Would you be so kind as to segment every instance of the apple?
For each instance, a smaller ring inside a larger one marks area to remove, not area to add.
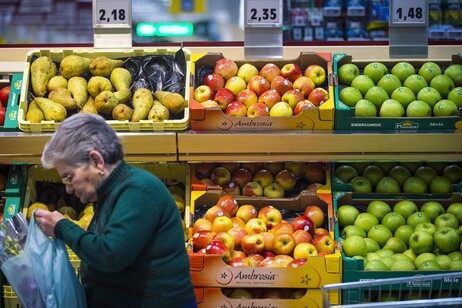
[[[444,74],[452,79],[456,87],[462,86],[462,79],[461,75],[462,71],[462,64],[451,64],[444,70]]]
[[[453,102],[449,100],[446,99],[438,101],[434,106],[433,109],[433,115],[436,116],[457,116],[459,112],[459,109],[457,105]]]
[[[224,87],[224,83],[225,83],[224,79],[221,75],[214,73],[210,73],[205,76],[203,80],[203,84],[206,85],[215,93],[219,90]]]
[[[246,116],[247,114],[247,108],[243,103],[236,101],[232,101],[234,102],[229,103],[226,108],[225,113],[230,116]]]
[[[393,233],[401,226],[405,224],[406,224],[406,218],[404,218],[404,216],[397,212],[393,211],[391,211],[384,216],[381,221],[382,224],[388,227],[389,230]]]
[[[436,76],[431,80],[430,85],[431,87],[436,89],[441,95],[443,98],[447,98],[448,94],[455,88],[455,85],[453,81],[449,76],[442,74]]]
[[[270,83],[263,77],[259,75],[254,75],[256,76],[251,77],[247,84],[247,88],[253,91],[258,96],[259,96],[264,92],[270,89]]]
[[[347,238],[353,235],[357,235],[362,237],[366,237],[367,235],[365,231],[361,228],[357,226],[353,225],[348,225],[342,229],[340,234],[342,238]]]
[[[223,232],[225,232],[234,227],[233,223],[230,217],[228,216],[217,216],[212,222],[212,231],[216,233]]]
[[[232,91],[235,97],[241,90],[242,90],[246,89],[247,85],[247,84],[242,78],[235,76],[234,76],[227,80],[226,79],[225,85],[224,87]]]
[[[238,71],[238,67],[236,63],[233,60],[225,58],[222,58],[216,62],[213,73],[219,74],[223,77],[225,81],[229,79],[234,76],[236,76]]]
[[[245,205],[241,205],[238,209],[235,216],[242,219],[246,224],[250,219],[255,218],[257,218],[258,214],[258,211],[255,206],[254,206],[250,204],[243,204]]]
[[[419,223],[415,226],[414,231],[418,231],[421,230],[429,233],[433,235],[436,232],[437,228],[436,227],[433,223],[426,221]]]
[[[281,101],[288,103],[291,109],[293,110],[298,102],[302,101],[305,99],[304,95],[300,90],[296,89],[289,89],[291,90],[287,90],[283,95],[282,94]]]
[[[428,104],[424,102],[419,100],[416,100],[411,102],[408,106],[406,110],[406,115],[409,117],[427,117],[431,116],[432,112],[431,108]]]
[[[454,215],[457,219],[459,223],[459,225],[462,225],[462,203],[456,202],[452,203],[451,203],[446,210],[447,213],[450,213]]]
[[[405,115],[405,110],[401,103],[400,104],[397,100],[391,99],[387,99],[389,100],[384,101],[380,108],[379,113],[380,117],[401,117]]]
[[[277,234],[284,233],[293,234],[295,231],[291,224],[290,224],[287,222],[281,222],[273,227],[270,231],[271,233],[275,235]]]
[[[357,176],[350,180],[353,192],[358,193],[370,193],[373,191],[373,187],[371,181],[367,178],[363,176]]]
[[[290,268],[297,268],[302,266],[307,263],[307,259],[303,258],[299,258],[301,259],[295,259],[288,264],[287,267]],[[306,294],[306,290],[305,289],[303,294]]]
[[[214,219],[218,217],[225,216],[230,217],[230,214],[222,207],[218,205],[214,205],[208,209],[203,217],[213,223]]]
[[[391,169],[395,166],[397,165],[397,163],[392,161],[377,161],[379,162],[375,162],[374,165],[379,167],[385,174],[388,174]]]
[[[374,87],[375,85],[371,78],[369,76],[365,75],[360,75],[356,77],[355,78],[351,83],[351,86],[358,89],[361,93],[363,97],[364,97],[367,92],[370,88]]]
[[[343,227],[354,224],[354,221],[359,214],[359,211],[355,206],[347,204],[345,205],[341,205],[337,210],[337,214],[338,222],[341,227]]]
[[[356,218],[354,222],[354,225],[362,229],[367,233],[372,227],[378,224],[379,224],[379,220],[373,215],[367,212],[361,212]]]
[[[368,237],[376,241],[379,245],[379,246],[383,248],[386,243],[390,237],[391,238],[393,234],[390,229],[386,226],[382,224],[378,224],[374,226],[368,231],[367,236]]]
[[[276,76],[272,81],[270,85],[270,89],[275,90],[282,96],[287,90],[289,90],[293,88],[293,83],[289,80],[286,78],[282,76]]]
[[[396,165],[396,166],[392,168],[388,174],[389,177],[391,177],[397,181],[400,186],[402,186],[406,180],[412,176],[411,172],[408,169],[401,165]]]
[[[241,247],[241,243],[242,239],[247,233],[244,228],[236,227],[234,227],[230,229],[226,232],[229,234],[233,237],[235,245],[235,248],[240,249]]]
[[[259,183],[252,181],[247,183],[242,187],[241,194],[248,197],[262,197],[263,195],[263,188]]]
[[[411,226],[405,224],[400,226],[395,230],[394,235],[394,236],[400,238],[408,247],[409,243],[409,239],[413,232],[414,232],[415,228]]]
[[[295,107],[292,114],[297,115],[303,112],[303,110],[308,109],[315,109],[316,107],[313,103],[306,99],[303,100],[298,102]]]
[[[236,250],[235,248],[231,254],[231,258],[243,258],[245,259],[247,255],[242,251],[240,250]]]
[[[416,99],[419,100],[423,101],[426,103],[433,109],[437,102],[441,100],[442,98],[439,92],[435,89],[431,87],[425,87],[420,90],[417,94]]]
[[[357,171],[353,166],[346,164],[345,165],[341,165],[336,167],[335,170],[335,176],[340,180],[343,182],[347,183],[351,181],[351,179],[359,175]]]
[[[240,187],[238,183],[231,180],[222,185],[221,186],[223,193],[230,195],[236,196],[241,195],[241,191]]]
[[[275,175],[280,171],[284,169],[285,162],[266,162],[263,164],[263,168],[269,170],[273,175],[273,176]]]
[[[206,108],[216,108],[214,107],[220,108],[220,106],[216,101],[212,100],[206,100],[206,101],[199,103]]]
[[[402,86],[402,83],[398,77],[392,74],[385,74],[379,81],[376,85],[382,88],[386,91],[390,97],[394,90]]]
[[[280,233],[274,235],[272,246],[272,251],[277,255],[281,254],[290,255],[294,251],[295,245],[295,241],[291,234],[285,233]]]
[[[454,271],[462,271],[462,260],[457,260],[453,262],[452,262],[449,267],[449,270]]]
[[[449,270],[450,266],[453,262],[453,261],[448,255],[444,255],[445,254],[441,255],[437,255],[435,261],[445,270]]]
[[[206,254],[216,254],[221,255],[222,260],[227,263],[231,258],[230,252],[228,248],[223,242],[216,240],[212,240],[209,244],[205,249]]]
[[[198,218],[193,224],[193,231],[192,229],[193,234],[198,232],[202,230],[206,230],[211,231],[212,229],[212,222],[202,217],[200,218]]]
[[[349,86],[340,90],[339,95],[339,100],[349,107],[355,107],[358,102],[362,99],[363,99],[363,95],[357,88],[350,86]]]
[[[459,224],[457,217],[453,214],[448,212],[441,214],[435,218],[434,223],[434,224],[437,228],[446,227],[450,227],[454,229],[458,229],[460,225]]]
[[[297,177],[299,177],[305,174],[306,170],[306,164],[305,162],[293,161],[289,161],[284,163],[284,169],[286,169],[290,171]]]
[[[453,102],[460,108],[462,107],[462,87],[458,86],[460,87],[455,87],[448,95],[447,99],[448,99]]]
[[[385,261],[383,259],[381,260],[372,260],[366,263],[364,267],[364,270],[367,271],[388,271],[389,269],[389,267],[386,263],[385,265]],[[385,297],[385,295],[381,295],[381,301],[388,301],[384,299]],[[398,300],[397,298],[395,299],[395,297],[391,297],[389,300],[391,301],[396,300]]]
[[[365,256],[367,247],[365,240],[361,237],[357,235],[353,235],[345,239],[342,244],[343,252],[347,257],[360,256]]]
[[[237,267],[246,266],[246,258],[244,257],[231,257],[231,258],[228,263],[229,266]],[[233,296],[232,298],[244,298],[240,296],[234,295],[230,295],[230,297]],[[250,297],[243,297],[245,298],[252,298]],[[252,294],[248,291],[245,291],[250,293],[248,294]],[[234,289],[233,293],[235,291]],[[244,290],[243,288],[242,290]]]
[[[269,89],[262,93],[258,98],[257,102],[259,103],[263,103],[270,109],[277,103],[280,101],[281,101],[281,96],[278,91],[277,91],[274,89]]]
[[[275,77],[280,75],[280,69],[276,64],[272,63],[267,63],[260,69],[259,74],[259,75],[263,77],[270,83],[272,82]]]
[[[235,100],[242,103],[248,108],[252,105],[256,104],[258,100],[256,93],[249,89],[243,89],[236,95]]]
[[[218,166],[214,163],[196,163],[198,164],[194,164],[195,174],[195,176],[199,178],[200,179],[206,178],[210,178],[211,175],[215,167],[217,167]]]
[[[297,230],[292,233],[292,237],[294,238],[295,242],[296,245],[300,243],[305,242],[309,243],[311,242],[313,238],[309,232],[299,229],[301,230]]]
[[[231,180],[238,183],[239,187],[242,189],[243,186],[247,183],[251,181],[252,181],[253,177],[252,173],[247,169],[241,167],[232,173]]]
[[[418,167],[416,171],[414,173],[415,176],[422,179],[427,184],[425,185],[429,186],[432,180],[437,176],[438,176],[438,172],[434,169],[431,167],[427,165],[423,165],[419,167]]]
[[[232,216],[234,216],[235,215],[237,211],[239,206],[238,203],[234,197],[230,195],[224,195],[220,197],[216,204],[217,205],[221,206]]]
[[[380,179],[375,188],[375,192],[382,193],[387,193],[396,194],[401,192],[401,187],[397,181],[393,178],[388,176],[386,176],[381,179]]]
[[[404,252],[407,248],[405,243],[404,242],[404,241],[397,237],[392,237],[390,238],[389,238],[383,248],[384,249],[389,249],[393,251],[396,254]]]
[[[265,206],[259,210],[258,217],[259,218],[265,223],[268,230],[269,230],[273,227],[278,224],[282,221],[282,215],[281,211],[273,206],[269,205]]]
[[[293,114],[293,109],[287,102],[281,101],[277,103],[270,109],[270,116],[292,116]]]
[[[430,223],[431,221],[430,217],[425,213],[418,211],[413,213],[407,218],[406,223],[406,224],[410,225],[415,228],[418,224],[423,223],[425,222]]]
[[[404,86],[410,88],[414,93],[416,97],[420,90],[429,86],[425,79],[421,76],[417,74],[411,74],[404,80],[403,85]]]
[[[396,203],[393,207],[393,211],[398,213],[402,215],[406,220],[413,213],[418,211],[418,208],[415,202],[411,200],[401,200]]]
[[[409,240],[409,247],[417,254],[419,254],[427,252],[432,252],[434,248],[434,242],[433,235],[424,231],[414,231]]]
[[[359,69],[356,64],[351,63],[347,63],[342,65],[338,68],[338,76],[340,83],[341,83],[345,85],[350,86],[353,79],[360,75],[360,73]]]
[[[265,248],[265,241],[263,235],[260,233],[249,233],[251,234],[247,234],[242,238],[241,243],[241,247],[244,252],[248,255],[253,254],[259,254],[263,252]]]
[[[290,223],[294,230],[295,231],[300,230],[304,230],[311,234],[312,237],[314,237],[314,234],[316,227],[313,222],[309,217],[302,215],[293,219],[291,223]]]
[[[400,102],[405,109],[406,109],[410,102],[416,100],[416,96],[412,90],[406,87],[398,87],[391,93],[390,98],[394,99]]]
[[[362,174],[362,176],[368,179],[374,188],[375,187],[376,187],[379,181],[385,176],[385,172],[377,165],[368,165],[364,170]]]
[[[414,261],[415,266],[418,267],[423,263],[427,261],[434,260],[436,260],[437,256],[434,253],[430,252],[424,252],[422,253],[417,255]]]
[[[202,230],[195,233],[193,234],[192,238],[193,246],[193,250],[196,252],[202,249],[205,249],[210,243],[215,235],[215,232],[214,232],[207,230]]]
[[[448,164],[443,170],[441,175],[446,177],[450,179],[453,183],[456,183],[462,180],[462,168],[460,165],[454,164]]]
[[[386,74],[388,73],[388,69],[383,63],[379,62],[371,62],[366,65],[363,70],[363,74],[368,76],[373,80],[376,85],[380,79]]]
[[[373,103],[368,100],[364,99],[361,99],[355,103],[355,117],[376,117],[377,115],[377,108]]]
[[[425,181],[418,177],[414,176],[412,176],[405,181],[403,185],[403,192],[406,193],[426,193],[428,190]]]
[[[240,163],[236,162],[223,162],[219,164],[219,165],[226,168],[230,171],[231,174],[235,172],[239,167],[240,169]]]
[[[416,269],[416,268],[414,264],[411,260],[405,259],[401,259],[403,260],[396,260],[396,262],[393,262],[390,267],[389,266],[390,271],[412,271]]]
[[[214,97],[214,101],[216,101],[222,110],[226,110],[227,105],[234,101],[235,97],[234,93],[230,90],[226,88],[222,88],[217,91]]]
[[[277,183],[270,183],[270,184],[264,187],[263,192],[264,197],[273,198],[283,198],[285,194],[284,188],[279,184]]]
[[[315,106],[319,106],[321,105],[329,99],[329,94],[327,90],[323,88],[319,87],[317,87],[312,90],[308,96],[308,100],[314,104]]]
[[[267,231],[269,229],[266,227],[266,223],[262,219],[257,217],[258,218],[252,218],[248,221],[247,221],[245,225],[245,229],[248,234],[259,233]]]
[[[316,228],[321,227],[324,223],[325,218],[325,214],[324,212],[319,206],[315,205],[309,205],[305,208],[304,212],[304,216],[306,216],[310,218],[313,222],[316,227]]]
[[[274,176],[273,175],[269,170],[263,169],[258,169],[253,175],[252,181],[259,183],[261,186],[262,187],[264,188],[272,183],[273,183]]]
[[[231,253],[234,251],[235,245],[235,241],[233,236],[226,231],[220,231],[219,233],[218,231],[212,239],[212,241],[220,241],[224,243],[227,247],[230,253]]]
[[[222,185],[226,183],[231,180],[231,175],[230,171],[226,168],[222,166],[218,166],[213,169],[211,174],[210,177],[215,184],[218,185]]]
[[[333,238],[329,235],[325,234],[317,236],[312,240],[312,243],[315,247],[318,252],[318,253],[325,252],[329,253],[333,253],[335,249],[335,242]]]
[[[391,74],[397,76],[402,83],[411,75],[416,74],[416,70],[412,64],[408,62],[402,61],[397,63],[393,66],[391,70]]]
[[[451,193],[452,191],[452,181],[448,178],[444,176],[437,176],[430,181],[429,189],[430,193]]]
[[[214,97],[214,93],[212,89],[209,86],[205,85],[199,85],[194,91],[194,99],[200,103],[208,100],[212,100]]]
[[[314,64],[311,64],[306,68],[303,75],[308,77],[314,82],[315,86],[319,86],[323,84],[325,82],[326,78],[326,71],[322,66]]]
[[[255,254],[248,255],[246,258],[246,265],[249,266],[259,266],[260,263],[264,258],[261,254],[257,253],[253,253]],[[261,247],[260,246],[260,244],[258,244],[257,248]],[[253,246],[251,245],[253,244],[249,243],[250,246]],[[254,243],[253,245],[255,245]]]
[[[421,205],[420,211],[427,214],[430,218],[431,221],[435,221],[436,217],[445,212],[445,210],[443,206],[440,202],[436,201],[428,201]]]
[[[432,79],[436,76],[441,74],[442,72],[441,68],[440,67],[437,63],[430,61],[426,61],[428,62],[423,63],[419,70],[418,69],[418,74],[422,76],[427,82],[428,83],[430,83]]]
[[[319,255],[318,254],[318,252],[313,244],[309,243],[301,243],[297,245],[296,245],[293,251],[293,255],[295,260],[302,259],[307,259],[310,257]]]
[[[0,107],[1,107],[3,103],[4,106],[8,104],[9,97],[11,89],[11,86],[7,86],[0,89]]]
[[[283,187],[285,191],[292,189],[296,186],[297,180],[295,176],[291,171],[287,169],[284,169],[280,171],[274,176],[274,182],[279,184]]]
[[[245,227],[245,223],[243,219],[239,217],[233,216],[232,215],[231,219],[233,222],[233,226],[236,228],[240,228],[244,229]],[[237,215],[237,212],[236,213]]]
[[[312,183],[321,183],[321,184],[326,182],[326,168],[325,164],[321,163],[306,163],[306,169],[304,175],[303,175],[305,179]]]
[[[293,83],[293,89],[297,89],[298,90],[303,94],[304,98],[308,98],[309,94],[314,90],[316,86],[314,82],[313,82],[311,78],[304,76],[299,76]]]
[[[285,78],[286,78],[290,81],[293,82],[303,74],[302,70],[301,69],[297,64],[293,63],[288,63],[284,65],[283,66],[280,71],[280,75]]]
[[[272,246],[274,235],[274,234],[268,231],[264,231],[266,232],[261,232],[262,236],[263,235],[265,242],[265,252],[262,253],[265,257],[272,254],[274,258],[274,253],[272,253]]]
[[[259,72],[257,68],[252,64],[248,63],[243,63],[238,69],[237,76],[241,78],[246,82],[248,82],[249,81],[251,77],[258,75]]]
[[[378,109],[380,109],[385,101],[389,100],[389,94],[382,88],[378,86],[372,86],[364,95],[364,99],[368,100],[374,104],[377,108]]]
[[[379,221],[382,221],[383,217],[387,214],[391,212],[391,208],[389,204],[384,201],[380,200],[373,200],[368,203],[366,210],[366,212],[371,214],[375,216]]]

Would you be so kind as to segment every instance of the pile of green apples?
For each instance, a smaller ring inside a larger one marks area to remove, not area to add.
[[[441,162],[404,162],[355,162],[340,164],[334,168],[334,181],[338,182],[349,183],[353,192],[358,193],[389,193],[393,194],[404,193],[418,194],[427,193],[437,194],[452,193],[454,185],[458,185],[462,180],[462,167],[459,163]]]
[[[361,72],[357,65],[353,63],[342,64],[338,69],[339,91],[339,101],[354,109],[355,117],[419,117],[442,116],[459,116],[459,110],[462,106],[462,64],[455,63],[445,67],[431,61],[424,62],[419,68],[410,63],[405,61],[396,62],[390,69],[385,64],[376,61],[368,63]]]
[[[462,270],[462,202],[453,202],[445,205],[441,202],[433,200],[425,201],[419,208],[416,202],[408,199],[393,201],[373,200],[368,203],[366,210],[361,212],[360,207],[350,204],[342,204],[337,211],[337,215],[342,248],[344,256],[364,260],[364,271],[410,271],[417,270],[426,271],[449,270]]]

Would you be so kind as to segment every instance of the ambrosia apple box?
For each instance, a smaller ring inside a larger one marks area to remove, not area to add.
[[[359,70],[359,74],[363,75],[365,66],[375,61],[369,60],[353,59],[352,55],[342,54],[333,54],[333,68],[336,84],[334,89],[335,97],[335,130],[374,131],[380,130],[411,131],[440,130],[443,132],[451,132],[457,129],[462,129],[462,109],[459,104],[459,109],[457,114],[452,116],[437,116],[433,115],[423,117],[409,116],[395,117],[379,117],[379,108],[377,108],[377,116],[355,116],[356,107],[351,107],[355,102],[343,102],[340,98],[340,92],[348,86],[340,81],[339,74],[339,69],[342,65],[351,63],[356,65]],[[379,62],[385,65],[387,69],[387,73],[392,74],[392,69],[394,65],[402,61],[412,64],[415,70],[416,75],[425,62],[433,62],[439,66],[442,72],[452,64],[462,64],[462,54],[453,55],[451,59],[441,60],[422,59],[378,60],[374,62]],[[447,99],[443,94],[441,99]],[[378,87],[382,85],[377,82]],[[431,84],[427,83],[428,87]]]
[[[269,60],[244,60],[233,59],[239,67],[245,63],[249,63],[253,65],[259,70],[266,64],[271,62],[277,65],[280,69],[286,64],[293,63],[297,64],[303,71],[311,64],[316,64],[322,66],[326,73],[326,81],[320,86],[328,91],[329,99],[318,107],[311,109],[306,109],[297,115],[287,116],[259,116],[255,117],[239,116],[229,116],[218,107],[205,107],[193,99],[193,93],[195,88],[203,84],[204,72],[212,72],[216,62],[225,57],[220,53],[213,53],[205,54],[193,63],[194,68],[194,86],[190,90],[190,107],[191,111],[190,120],[190,127],[195,130],[223,130],[227,131],[248,130],[311,130],[313,129],[332,130],[334,126],[334,99],[333,85],[329,78],[332,72],[332,57],[330,53],[324,53],[302,52],[297,59]]]

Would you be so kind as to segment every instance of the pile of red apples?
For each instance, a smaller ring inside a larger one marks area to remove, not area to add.
[[[266,63],[263,67],[259,68],[249,62],[238,66],[234,60],[223,58],[216,62],[212,73],[206,74],[201,84],[194,89],[194,99],[207,108],[212,107],[218,107],[229,116],[244,116],[248,117],[271,116],[288,116],[297,115],[307,108],[316,108],[329,99],[328,91],[322,87],[326,80],[326,70],[320,65],[312,64],[303,69],[295,63],[288,63],[280,67],[273,63]]]
[[[204,216],[199,218],[194,222],[192,240],[194,253],[215,254],[221,255],[224,262],[231,266],[289,267],[299,267],[306,263],[310,256],[323,256],[334,253],[336,242],[324,226],[325,214],[321,207],[314,205],[308,205],[303,212],[294,218],[284,219],[283,211],[269,204],[259,209],[248,203],[240,205],[232,195],[223,195],[216,204],[207,209]]]

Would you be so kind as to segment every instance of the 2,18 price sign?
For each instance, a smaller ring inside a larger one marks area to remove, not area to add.
[[[424,0],[402,0],[400,1],[396,0],[392,0],[390,8],[390,17],[391,15],[390,24],[392,25],[427,26],[428,10],[428,1]]]
[[[104,26],[108,27],[131,26],[131,0],[93,0],[93,14],[94,26]]]
[[[245,27],[282,27],[282,0],[245,0]]]

